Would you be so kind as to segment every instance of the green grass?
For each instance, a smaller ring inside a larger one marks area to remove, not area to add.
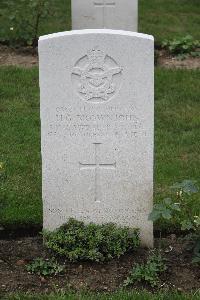
[[[25,70],[14,68],[0,68],[0,125],[0,162],[3,162],[3,167],[1,171],[0,192],[1,207],[0,212],[0,223],[13,225],[18,224],[41,224],[42,220],[41,183],[40,136],[39,101],[38,76],[38,69]]]
[[[199,149],[200,141],[200,129],[199,131],[200,117],[199,113],[200,107],[200,71],[170,70],[161,70],[157,70],[155,85],[156,89],[155,98],[155,171],[154,175],[155,179],[155,194],[154,201],[158,202],[167,196],[171,196],[170,186],[176,182],[180,182],[186,179],[196,180],[200,188],[200,153]],[[200,215],[199,193],[193,197],[194,200],[190,207],[190,211],[195,215]],[[155,228],[164,229],[168,231],[173,231],[173,225],[169,222],[159,222]],[[176,197],[174,200],[177,202]]]
[[[38,68],[26,69],[11,67],[1,67],[0,73],[0,161],[4,165],[0,169],[0,224],[9,227],[33,225],[42,225],[41,175],[40,138],[39,101]],[[200,71],[157,69],[155,81],[156,90],[155,103],[155,201],[157,202],[162,198],[167,196],[169,186],[175,182],[185,179],[196,179],[200,187],[200,153],[199,149],[200,141],[200,112]],[[191,207],[195,215],[200,214],[200,204]]]
[[[191,34],[194,38],[199,39],[200,37],[200,29],[199,31],[200,23],[200,5],[199,0],[139,0],[139,31],[142,32],[154,35],[157,42],[161,42],[165,39],[171,39],[175,37],[179,37]]]
[[[199,31],[200,23],[200,9],[199,0],[139,0],[139,31],[142,32],[154,35],[157,42],[160,42],[167,38],[168,39],[184,36],[187,34],[191,34],[198,39],[200,38],[200,29]],[[71,30],[71,9],[70,0],[49,0],[51,9],[51,13],[42,21],[39,31],[39,35],[68,30]],[[10,18],[10,9],[14,10],[13,6],[7,9],[3,3],[0,6],[2,13],[0,13],[1,22],[0,35],[0,40],[2,37],[7,38],[10,33],[10,27],[15,27],[14,22]]]
[[[74,293],[59,295],[60,294],[44,295],[37,295],[33,296],[29,295],[18,295],[8,296],[2,299],[3,300],[58,300],[200,300],[200,295],[199,293],[195,294],[190,294],[186,295],[179,293],[169,293],[169,292],[164,294],[158,293],[160,294],[153,294],[145,292],[139,292],[133,291],[129,292],[123,291],[121,291],[116,293],[108,295],[109,294],[72,294]]]
[[[172,70],[165,70],[159,69],[156,73],[156,80],[155,85],[156,89],[155,100],[155,192],[157,200],[161,196],[165,196],[169,186],[175,182],[184,180],[185,179],[191,179],[198,180],[198,184],[200,184],[200,154],[199,150],[200,140],[200,129],[199,131],[200,117],[199,113],[200,107],[199,99],[200,95],[200,71]],[[200,210],[200,204],[198,208],[198,213]]]

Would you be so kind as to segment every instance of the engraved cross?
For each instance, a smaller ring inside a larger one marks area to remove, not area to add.
[[[79,162],[80,170],[84,170],[88,169],[95,170],[95,202],[101,203],[100,202],[100,188],[99,184],[100,180],[100,170],[103,169],[108,169],[115,170],[116,168],[116,162],[114,163],[104,163],[106,164],[100,163],[99,150],[101,143],[95,143],[93,144],[95,147],[95,163],[88,164]]]
[[[116,3],[114,2],[116,1],[108,0],[96,0],[95,2],[94,0],[94,5],[97,9],[98,8],[102,9],[102,15],[103,23],[103,27],[106,28],[106,22],[108,16],[109,18],[109,13],[107,16],[107,9],[110,8],[115,8]]]

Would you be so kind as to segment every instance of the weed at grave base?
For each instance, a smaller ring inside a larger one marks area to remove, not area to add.
[[[193,258],[192,262],[197,264],[200,263],[200,215],[194,215],[190,208],[191,204],[199,201],[199,197],[192,197],[193,194],[196,194],[200,191],[196,184],[196,181],[188,180],[184,180],[180,183],[175,183],[171,188],[175,193],[176,201],[174,201],[170,198],[165,198],[160,204],[155,204],[153,210],[149,216],[149,220],[154,222],[159,220],[163,220],[172,222],[172,223],[176,222],[184,233],[188,233],[185,236],[185,240],[187,240],[189,245],[188,250],[193,250]]]
[[[167,269],[167,267],[165,263],[165,259],[161,257],[161,252],[153,250],[155,251],[151,251],[148,259],[146,263],[147,264],[136,264],[131,271],[130,274],[124,283],[124,286],[128,286],[134,283],[135,282],[145,282],[149,284],[153,287],[158,286],[159,282],[159,275]]]
[[[27,265],[26,266],[27,271],[31,273],[36,273],[34,274],[45,276],[52,275],[56,275],[60,273],[64,270],[64,266],[59,265],[55,259],[56,258],[53,258],[49,260],[45,260],[42,258],[36,258],[33,262]]]

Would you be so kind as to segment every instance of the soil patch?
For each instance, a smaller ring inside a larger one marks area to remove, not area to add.
[[[34,259],[38,257],[48,258],[50,256],[43,246],[41,237],[27,237],[25,238],[19,238],[15,240],[0,240],[0,294],[17,292],[46,293],[61,290],[66,290],[70,288],[77,290],[87,289],[91,291],[104,291],[108,292],[114,291],[120,287],[134,265],[137,262],[141,263],[146,261],[148,254],[148,249],[139,249],[133,253],[129,253],[118,259],[102,264],[86,262],[80,263],[71,263],[65,260],[65,269],[64,274],[45,278],[35,275],[29,274],[26,270],[25,265]],[[161,240],[156,239],[156,244],[162,245],[162,254],[167,260],[167,271],[161,277],[161,281],[159,289],[172,289],[176,288],[180,291],[188,291],[200,289],[200,267],[191,264],[191,253],[186,250],[184,243],[173,235]],[[143,288],[152,290],[149,286],[135,284],[132,288],[136,289]]]
[[[186,69],[199,69],[200,67],[200,57],[189,57],[183,60],[178,59],[174,57],[168,55],[166,51],[162,50],[158,51],[157,52],[158,57],[157,60],[157,65],[160,66],[167,68]]]
[[[0,66],[4,66],[2,65],[8,66],[10,65],[15,66],[19,66],[28,68],[39,65],[38,64],[38,58],[37,51],[30,47],[31,48],[26,47],[28,48],[13,49],[6,46],[4,46],[0,45]]]
[[[10,47],[0,45],[0,66],[4,65],[7,66],[9,65],[25,67],[25,68],[29,68],[34,66],[38,66],[38,58],[37,49],[29,48],[28,47],[16,49],[8,48]],[[200,58],[195,58],[189,57],[184,60],[179,60],[168,55],[167,55],[166,51],[160,50],[161,51],[157,51],[158,58],[157,59],[157,65],[162,67],[169,68],[178,68],[195,69],[199,69],[200,67]]]

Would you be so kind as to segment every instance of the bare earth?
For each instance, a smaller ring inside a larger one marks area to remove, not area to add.
[[[22,49],[18,50],[9,48],[10,47],[2,46],[0,44],[0,66],[11,66],[9,65],[16,66],[20,66],[29,68],[38,65],[38,58],[37,51],[36,51],[31,48],[25,48],[23,51]]]
[[[188,69],[199,69],[200,67],[200,57],[192,58],[194,57],[189,57],[183,60],[180,60],[176,58],[168,56],[165,51],[159,51],[158,66],[164,67],[167,68],[174,68],[179,69],[183,68]]]
[[[11,65],[16,66],[20,66],[28,68],[35,66],[38,66],[38,59],[37,50],[33,50],[32,48],[26,48],[22,49],[20,48],[19,50],[8,48],[10,47],[0,45],[0,66],[4,66],[3,65],[7,66]],[[165,52],[161,51],[159,51],[158,65],[167,68],[178,68],[195,69],[199,69],[200,67],[200,58],[194,58],[190,57],[184,60],[178,60],[172,57],[167,56]]]
[[[109,262],[101,263],[84,262],[74,263],[60,260],[60,263],[65,264],[65,270],[62,274],[45,278],[38,275],[30,274],[26,271],[26,265],[34,259],[38,257],[49,258],[49,254],[43,245],[42,237],[28,237],[5,240],[0,240],[0,295],[6,293],[18,292],[47,293],[57,290],[65,290],[71,288],[77,290],[103,291],[110,292],[117,290],[123,283],[135,263],[142,263],[147,260],[148,250],[141,248],[132,253],[128,253],[119,259],[114,259]],[[151,291],[176,289],[180,291],[195,291],[200,289],[200,267],[191,263],[192,254],[186,248],[185,243],[173,234],[166,238],[154,240],[157,247],[162,246],[162,255],[166,260],[167,270],[160,277],[160,283],[158,287],[153,289],[149,286],[143,283],[136,283],[130,288],[139,290],[144,288]]]

